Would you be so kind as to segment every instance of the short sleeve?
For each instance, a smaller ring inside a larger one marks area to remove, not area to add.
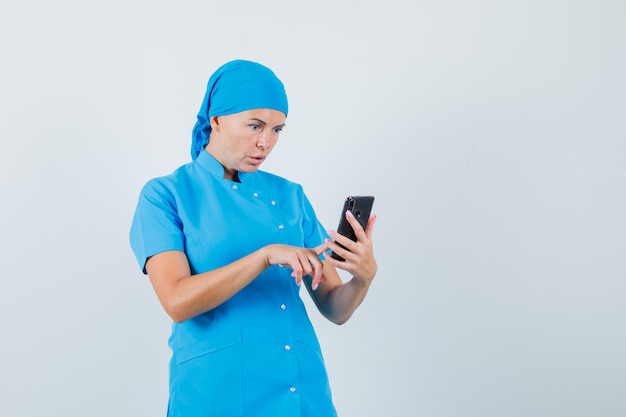
[[[130,230],[130,245],[142,271],[146,275],[145,265],[148,258],[158,253],[170,250],[177,250],[184,251],[185,245],[185,240],[182,228],[182,222],[179,216],[175,197],[167,186],[158,180],[151,180],[144,187],[141,192]]]
[[[318,219],[312,205],[307,197],[301,189],[302,194],[301,199],[303,214],[304,246],[308,248],[312,248],[322,244],[325,239],[329,237],[325,229]]]

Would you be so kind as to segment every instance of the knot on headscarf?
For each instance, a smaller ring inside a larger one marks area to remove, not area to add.
[[[193,130],[192,137],[191,156],[194,161],[208,142],[211,129],[210,120],[211,116],[222,116],[252,109],[267,108],[280,111],[287,115],[288,111],[288,104],[284,85],[270,69],[258,63],[242,60],[234,60],[223,65],[214,72],[208,81],[207,90]]]

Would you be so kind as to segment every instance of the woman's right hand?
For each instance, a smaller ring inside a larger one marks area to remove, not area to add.
[[[317,289],[320,282],[324,282],[325,278],[323,274],[323,264],[319,257],[319,255],[328,250],[328,243],[324,243],[314,248],[305,248],[280,244],[272,244],[264,247],[267,265],[277,265],[290,268],[294,271],[290,274],[300,286],[303,276],[310,275],[312,278],[311,286],[313,290]]]

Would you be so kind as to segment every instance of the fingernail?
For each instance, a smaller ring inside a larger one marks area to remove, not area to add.
[[[312,285],[312,289],[315,290],[318,288],[318,283],[316,283]]]
[[[346,216],[351,217],[353,217],[353,215],[351,211],[347,211],[346,214]]]

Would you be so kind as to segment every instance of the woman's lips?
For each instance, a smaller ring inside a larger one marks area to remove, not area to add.
[[[254,164],[260,164],[265,160],[265,156],[252,156],[251,159]]]

